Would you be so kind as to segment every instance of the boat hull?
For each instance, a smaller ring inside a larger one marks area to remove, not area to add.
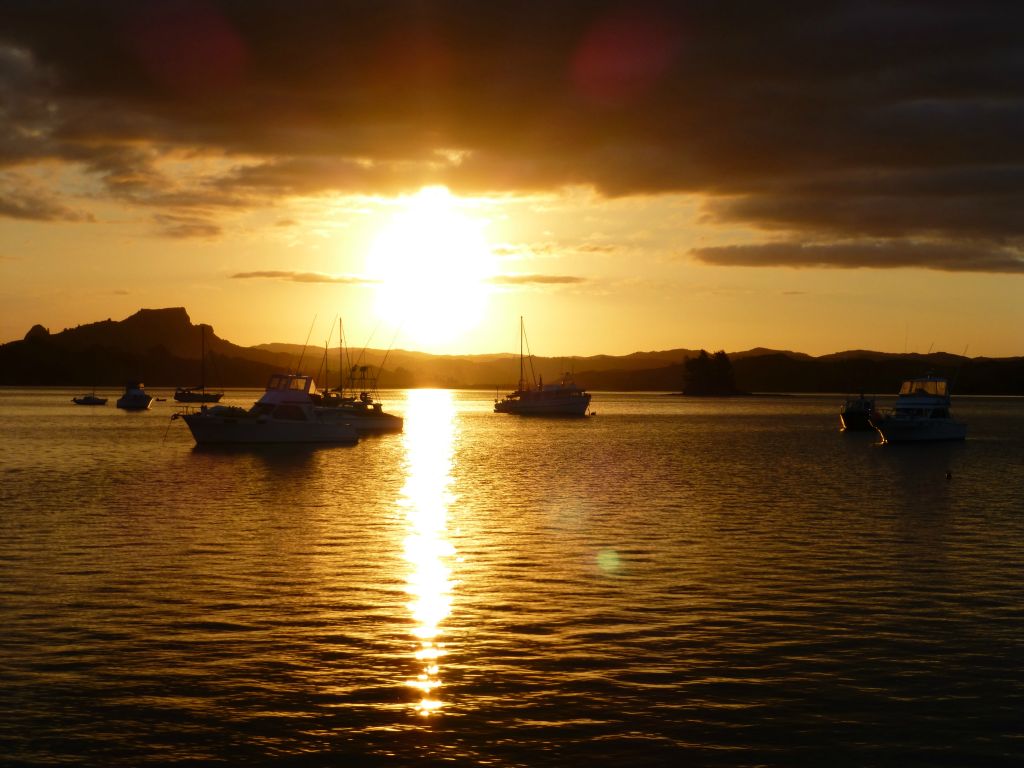
[[[385,432],[399,432],[403,430],[404,424],[403,418],[389,414],[364,415],[350,414],[351,422],[351,426],[358,432],[374,433]]]
[[[967,428],[966,424],[952,420],[940,419],[901,419],[881,418],[872,423],[881,437],[884,443],[909,443],[951,441],[961,441],[966,439]]]
[[[495,403],[494,413],[506,413],[527,416],[549,416],[582,417],[586,415],[590,400],[590,396],[578,396],[567,398],[506,399]]]
[[[875,428],[871,425],[871,419],[878,416],[875,407],[874,399],[862,397],[847,399],[840,411],[840,428],[844,431],[871,431]]]
[[[75,404],[89,406],[105,406],[108,399],[91,396],[83,396],[81,397],[77,397],[72,399]]]
[[[358,442],[358,433],[350,424],[338,421],[289,421],[246,416],[241,417],[216,415],[205,413],[195,413],[182,416],[198,445],[235,445],[316,443],[321,444],[354,444]]]
[[[402,417],[384,412],[378,402],[349,399],[343,399],[332,393],[328,393],[320,399],[320,407],[324,408],[335,409],[340,418],[347,420],[358,432],[365,433],[398,432],[402,431],[404,427],[404,421]]]
[[[840,415],[840,426],[843,431],[871,431],[873,428],[870,422],[870,418],[868,414],[863,412],[842,412]]]
[[[150,409],[152,404],[153,398],[147,395],[143,397],[125,397],[119,398],[116,402],[116,407],[123,410],[134,411],[141,411]]]
[[[224,393],[206,393],[191,391],[177,391],[174,396],[174,401],[185,403],[218,403],[222,397]]]

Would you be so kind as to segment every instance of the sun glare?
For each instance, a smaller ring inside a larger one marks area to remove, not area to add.
[[[477,325],[481,319],[490,294],[488,279],[494,275],[494,257],[484,234],[485,222],[465,214],[465,204],[443,187],[428,187],[405,200],[373,243],[367,261],[367,275],[378,282],[375,307],[378,318],[399,327],[402,338],[421,345],[434,347],[452,342]]]

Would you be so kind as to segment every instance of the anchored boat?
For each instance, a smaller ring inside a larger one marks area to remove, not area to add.
[[[525,357],[523,351],[525,332],[522,318],[520,318],[520,375],[517,389],[500,399],[495,399],[494,412],[524,415],[559,416],[585,416],[592,396],[576,385],[569,373],[565,374],[559,383],[544,385],[542,376],[536,383],[528,383],[525,377]]]
[[[140,382],[129,382],[126,386],[123,394],[116,402],[116,407],[125,410],[138,411],[150,409],[153,399],[149,394],[145,392],[144,384]]]
[[[95,406],[104,406],[107,402],[107,398],[103,398],[96,395],[94,390],[92,393],[78,396],[72,398],[72,402],[78,405]]]
[[[264,395],[248,410],[239,407],[216,405],[174,414],[173,418],[184,419],[198,445],[246,444],[313,443],[354,444],[358,441],[358,433],[341,409],[320,406],[316,404],[316,386],[312,377],[296,374],[275,374],[270,377]]]
[[[950,409],[951,401],[947,379],[930,375],[924,377],[908,379],[903,381],[894,407],[872,419],[871,424],[878,432],[885,443],[961,440],[966,439],[967,425],[952,418]]]
[[[858,397],[851,397],[846,400],[840,412],[840,428],[844,431],[869,431],[873,429],[871,422],[872,417],[877,417],[875,406],[875,399],[866,397],[862,394]]]
[[[200,385],[195,387],[177,387],[174,396],[175,401],[185,403],[218,403],[223,396],[223,391],[217,391],[207,390],[205,385],[206,379],[205,325],[201,324],[201,350]]]

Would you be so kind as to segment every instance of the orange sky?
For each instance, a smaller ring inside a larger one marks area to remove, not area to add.
[[[21,338],[34,322],[52,330],[130,314],[142,307],[182,306],[232,342],[248,344],[325,339],[340,315],[352,342],[447,353],[513,351],[522,314],[537,355],[618,353],[678,347],[738,350],[761,346],[819,354],[855,348],[997,356],[1023,355],[1021,224],[1019,49],[1015,9],[983,13],[953,2],[896,10],[856,3],[804,8],[801,14],[731,15],[723,3],[593,3],[479,5],[397,2],[288,11],[288,4],[195,3],[4,4],[0,17],[0,342]]]

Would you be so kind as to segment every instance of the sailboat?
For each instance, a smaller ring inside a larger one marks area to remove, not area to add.
[[[592,396],[575,384],[570,373],[565,373],[559,383],[544,385],[542,376],[535,382],[527,382],[525,376],[525,363],[528,358],[524,355],[523,346],[526,339],[524,323],[520,317],[520,375],[517,389],[500,399],[495,399],[494,412],[524,415],[555,416],[585,416]],[[532,354],[529,358],[532,372]]]
[[[91,406],[104,406],[107,402],[107,398],[97,396],[95,386],[93,386],[91,392],[88,394],[83,394],[72,398],[72,402],[78,405]]]
[[[103,398],[96,395],[95,390],[90,393],[71,398],[73,402],[78,405],[97,406],[104,406],[107,402],[107,398]]]
[[[174,396],[175,401],[189,403],[218,403],[223,396],[223,392],[207,391],[205,387],[205,324],[200,324],[201,334],[201,384],[197,387],[180,387],[176,388]]]

